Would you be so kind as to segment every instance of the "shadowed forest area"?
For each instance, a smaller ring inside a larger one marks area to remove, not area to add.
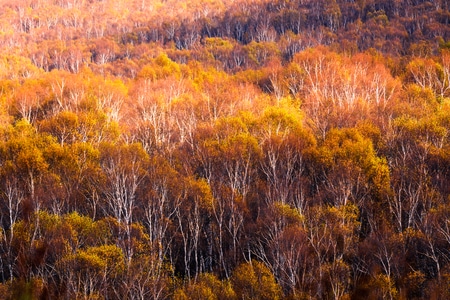
[[[161,1],[139,0],[0,0],[0,299],[404,299],[450,299],[450,3],[445,0],[284,0]]]

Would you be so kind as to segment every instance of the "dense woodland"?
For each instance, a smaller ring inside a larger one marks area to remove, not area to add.
[[[167,1],[135,0],[0,0],[0,299],[450,299],[450,9],[448,0],[279,0]]]

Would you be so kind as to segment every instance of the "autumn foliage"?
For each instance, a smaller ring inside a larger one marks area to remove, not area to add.
[[[48,1],[28,0],[0,1],[0,299],[446,299],[450,297],[450,11],[448,1],[249,0],[230,1],[68,0]]]

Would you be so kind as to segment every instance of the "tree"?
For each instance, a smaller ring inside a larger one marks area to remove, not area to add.
[[[3,176],[17,181],[21,185],[21,189],[24,193],[26,198],[32,203],[33,210],[38,210],[42,203],[39,199],[41,188],[46,179],[51,180],[51,174],[48,173],[48,150],[55,146],[55,141],[51,136],[44,134],[40,135],[31,124],[24,120],[19,120],[14,126],[10,126],[4,134],[5,139],[0,150],[2,154],[2,167]]]
[[[304,194],[301,183],[304,170],[304,153],[315,144],[315,140],[306,129],[302,126],[303,117],[302,112],[288,104],[284,107],[268,107],[258,121],[259,121],[257,132],[263,155],[260,165],[260,169],[266,177],[267,185],[266,197],[268,202],[277,202],[286,203],[295,207],[301,211],[304,207]]]
[[[308,120],[315,130],[324,136],[329,129],[335,127],[354,127],[360,120],[371,118],[372,112],[384,111],[395,98],[396,92],[400,87],[399,82],[395,80],[385,66],[369,55],[358,54],[350,58],[343,56],[338,53],[333,52],[328,48],[319,47],[306,50],[295,55],[291,64],[284,73],[288,87],[294,96],[303,96],[302,107]]]
[[[390,175],[386,160],[377,156],[371,140],[365,137],[356,129],[334,129],[329,131],[323,143],[318,149],[317,157],[320,165],[324,168],[322,173],[325,190],[329,193],[324,195],[324,201],[330,201],[333,206],[345,205],[352,202],[360,207],[366,207],[365,200],[369,195],[375,199],[385,196],[389,191],[389,183]]]
[[[139,144],[128,144],[119,145],[103,144],[100,150],[100,163],[105,179],[105,184],[102,191],[105,201],[103,209],[106,215],[111,215],[115,217],[119,225],[123,226],[125,232],[120,232],[119,236],[123,239],[121,247],[128,262],[130,262],[133,255],[133,247],[131,241],[131,226],[133,222],[133,218],[137,203],[137,192],[145,176],[145,166],[148,162],[148,156]]]
[[[78,136],[78,130],[79,126],[78,121],[78,117],[75,113],[68,111],[63,111],[50,118],[43,120],[40,124],[40,130],[44,132],[48,132],[57,138],[60,143],[61,147],[63,147],[65,143],[73,143],[80,139]]]
[[[178,223],[177,235],[181,236],[181,244],[183,245],[184,267],[184,272],[189,282],[192,278],[196,278],[203,272],[207,272],[212,270],[212,257],[213,237],[211,232],[212,212],[214,204],[214,199],[210,187],[206,181],[187,178],[184,183],[183,192],[183,197],[175,213]],[[205,239],[206,243],[201,242]],[[192,277],[191,272],[194,273]]]
[[[308,266],[316,272],[310,275],[310,281],[312,285],[311,293],[319,297],[325,297],[325,295],[338,299],[348,292],[350,285],[350,262],[356,253],[356,244],[357,236],[360,225],[358,221],[359,215],[359,209],[353,204],[348,204],[336,207],[335,206],[325,207],[317,206],[309,210],[306,217],[307,235],[309,246],[313,254]]]
[[[175,223],[174,218],[176,213],[179,208],[181,199],[180,182],[179,174],[172,168],[165,158],[156,156],[151,159],[147,168],[147,174],[145,184],[146,188],[143,192],[139,213],[141,214],[148,232],[152,249],[160,262],[163,262],[170,254],[172,242],[172,231]]]
[[[15,234],[11,244],[15,259],[13,273],[10,279],[11,283],[19,283],[23,282],[30,284],[35,280],[40,280],[44,290],[51,290],[51,296],[58,297],[63,292],[57,281],[63,278],[57,276],[62,273],[59,273],[55,266],[60,259],[70,254],[71,249],[69,245],[74,241],[74,235],[69,224],[64,222],[63,218],[57,215],[47,213],[43,211],[39,211],[30,215],[28,219],[17,221],[14,225]]]
[[[188,284],[182,289],[180,289],[175,292],[174,299],[214,299],[221,300],[232,299],[236,299],[236,295],[232,287],[230,282],[227,280],[220,280],[214,275],[210,273],[202,273],[196,282],[192,282]]]
[[[396,143],[392,144],[395,150],[391,152],[388,158],[393,169],[392,175],[393,181],[392,185],[394,193],[393,197],[389,203],[392,211],[396,217],[398,230],[402,231],[406,228],[412,227],[415,228],[421,221],[422,213],[427,211],[433,204],[433,186],[429,182],[434,176],[434,170],[430,169],[428,162],[431,149],[441,148],[446,135],[447,130],[437,122],[426,119],[418,120],[406,117],[400,117],[395,120],[394,125],[394,130],[397,134]]]
[[[74,297],[87,297],[91,298],[104,296],[109,297],[115,296],[113,287],[124,271],[125,267],[124,263],[125,259],[121,249],[115,245],[103,245],[95,247],[89,247],[86,249],[77,251],[74,255],[69,256],[65,258],[64,264],[74,270],[74,274],[73,283],[75,283],[73,293]]]
[[[283,296],[280,288],[276,282],[275,279],[269,269],[262,263],[254,260],[250,262],[241,264],[234,271],[231,280],[233,288],[235,291],[238,298],[245,299],[279,299]]]
[[[262,215],[260,222],[265,225],[261,225],[261,231],[253,243],[252,247],[254,254],[260,260],[265,263],[274,275],[277,281],[283,289],[285,294],[295,296],[305,291],[309,283],[304,279],[307,277],[305,265],[310,258],[307,239],[307,233],[304,224],[305,219],[298,209],[287,204],[279,202],[275,202],[268,206]]]
[[[36,79],[29,79],[24,82],[14,93],[14,107],[19,117],[26,120],[30,123],[37,122],[38,118],[42,117],[44,105],[48,102],[50,93],[48,92],[46,84],[42,80]]]
[[[415,83],[419,85],[423,89],[427,88],[432,90],[435,94],[437,96],[441,98],[448,96],[450,88],[450,74],[449,70],[450,62],[450,55],[447,51],[443,51],[441,58],[442,62],[441,63],[437,62],[430,58],[426,59],[422,58],[417,58],[413,60],[408,64],[407,69],[412,77]]]
[[[252,181],[256,172],[256,168],[254,164],[260,155],[260,150],[257,145],[255,138],[245,133],[241,133],[234,136],[227,137],[217,145],[219,152],[217,153],[223,160],[223,170],[219,171],[219,165],[215,165],[216,168],[213,174],[213,180],[211,183],[214,197],[218,199],[213,207],[214,215],[218,224],[223,224],[231,239],[231,262],[237,262],[240,248],[239,242],[243,233],[244,219],[244,213],[248,204],[247,195],[249,192]],[[219,245],[220,250],[225,245]],[[224,242],[219,240],[219,243]]]
[[[96,99],[97,110],[106,114],[108,121],[119,122],[122,115],[121,114],[121,110],[127,96],[127,88],[122,81],[118,80],[100,80],[99,78],[95,78],[100,81],[95,82],[98,84],[92,87],[92,92]]]
[[[266,65],[270,61],[275,58],[279,56],[279,52],[278,48],[274,42],[267,42],[263,41],[259,42],[253,41],[247,45],[243,48],[246,53],[248,57],[249,63],[252,63],[256,67],[261,67]]]

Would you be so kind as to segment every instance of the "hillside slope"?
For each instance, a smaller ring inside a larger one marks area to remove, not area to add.
[[[0,0],[0,299],[445,299],[450,297],[450,53],[449,1],[345,1],[341,0],[245,1],[166,1]]]

